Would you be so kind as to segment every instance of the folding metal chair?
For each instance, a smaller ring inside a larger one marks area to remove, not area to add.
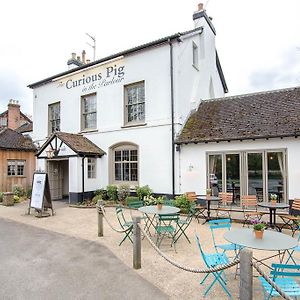
[[[220,200],[218,204],[218,206],[216,210],[216,214],[217,218],[223,217],[230,218],[231,218],[232,207],[233,199],[233,193],[225,192],[220,192],[219,194]]]
[[[218,243],[216,239],[216,231],[225,230],[230,230],[231,228],[231,219],[215,219],[217,220],[212,220],[208,221],[208,222],[211,232],[214,246],[217,252],[219,253],[220,249],[222,252],[220,253],[224,253],[227,251],[234,251],[235,253],[234,259],[238,256],[239,251],[242,247],[238,245],[230,243],[226,243],[222,244]]]
[[[174,206],[174,200],[172,199],[165,199],[164,201],[164,205],[169,206]]]
[[[202,203],[198,202],[197,196],[195,192],[186,192],[186,195],[189,201],[194,204],[195,211],[194,214],[195,220],[196,218],[199,224],[199,219],[201,215],[205,220],[206,218],[205,212],[207,209],[206,203]]]
[[[300,287],[299,283],[300,271],[300,265],[276,264],[272,264],[273,269],[270,273],[270,277],[280,288],[284,292],[291,297],[295,297],[300,296]],[[264,300],[268,300],[273,297],[278,297],[281,295],[262,277],[258,277],[262,285],[264,293]]]
[[[195,212],[194,206],[193,205],[190,209],[188,214],[186,218],[179,218],[177,223],[178,227],[177,231],[175,235],[175,243],[177,242],[179,238],[183,235],[188,241],[190,243],[191,243],[188,237],[185,232],[186,232],[187,228],[189,227],[192,220],[194,216]]]
[[[124,231],[125,236],[121,241],[119,244],[119,246],[128,238],[131,242],[132,244],[133,242],[131,237],[133,230],[133,222],[131,221],[126,221],[125,216],[124,216],[122,207],[118,206],[117,208],[116,206],[116,215],[119,223],[122,229],[127,230],[125,229],[129,229],[125,232]]]
[[[213,268],[222,265],[227,264],[229,261],[225,253],[219,254],[221,253],[217,253],[209,254],[203,252],[199,239],[199,238],[196,234],[196,241],[201,254],[201,256],[207,268]],[[213,275],[214,279],[211,284],[207,287],[204,293],[204,297],[207,296],[207,295],[215,283],[218,282],[223,289],[230,298],[232,298],[231,294],[228,290],[226,286],[226,280],[223,276],[224,270],[216,272],[209,273],[208,272],[200,283],[201,284],[203,284],[209,276],[209,275]]]
[[[175,236],[175,235],[177,231],[177,226],[179,218],[179,214],[159,214],[158,217],[158,223],[155,227],[155,228],[157,235],[157,237],[156,244],[159,248],[164,237],[169,237],[172,239],[171,246],[171,248],[174,244],[174,248],[176,252],[175,243],[176,243]]]

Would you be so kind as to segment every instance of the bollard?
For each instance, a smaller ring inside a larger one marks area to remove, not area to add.
[[[141,219],[140,217],[134,217],[133,220],[133,268],[136,269],[140,269],[141,267],[141,231],[139,226]]]
[[[253,252],[248,249],[242,249],[240,253],[240,284],[239,291],[240,295],[239,299],[242,300],[252,300],[253,294],[253,275],[252,260],[252,256]]]
[[[103,237],[103,212],[100,206],[103,206],[103,200],[98,200],[97,204],[98,220],[98,237]]]

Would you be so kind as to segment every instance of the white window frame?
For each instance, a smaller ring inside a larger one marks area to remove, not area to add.
[[[196,68],[199,72],[199,55],[198,46],[193,40],[192,45],[192,64],[194,68]]]
[[[54,132],[60,131],[60,122],[61,118],[60,109],[60,102],[55,102],[57,103],[52,103],[48,105],[48,134],[50,135]],[[57,108],[58,106],[58,110]],[[55,111],[56,110],[58,111]]]
[[[85,95],[81,97],[81,130],[84,131],[89,130],[93,130],[97,129],[97,97],[96,93],[91,94]],[[86,111],[85,108],[85,101],[94,101],[93,105],[90,105]],[[89,115],[93,117],[93,120],[91,121],[88,120]],[[87,124],[90,122],[91,122],[91,124]]]
[[[25,176],[25,169],[26,161],[24,160],[13,160],[9,159],[8,161],[7,159],[7,176],[10,177]],[[23,171],[21,172],[19,172],[19,166],[22,166],[21,170]],[[13,168],[9,168],[10,165]],[[13,173],[14,174],[9,174],[9,173]]]
[[[132,84],[126,85],[124,87],[124,126],[129,125],[144,124],[145,120],[145,83],[144,81],[140,81]],[[129,103],[129,90],[131,89],[136,89],[135,94],[136,92],[136,98],[134,103]],[[129,113],[130,108],[133,108],[131,113]],[[143,91],[141,92],[140,90],[142,87]],[[142,112],[138,112],[140,108]]]
[[[88,158],[87,161],[87,176],[89,179],[93,179],[96,178],[97,174],[96,170],[97,168],[97,159],[95,158]]]

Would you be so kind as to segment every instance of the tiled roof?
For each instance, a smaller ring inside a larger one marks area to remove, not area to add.
[[[202,101],[197,110],[190,116],[178,137],[176,143],[180,144],[185,143],[210,142],[251,139],[268,138],[296,136],[300,136],[300,87],[286,89],[229,97],[220,98],[211,100]]]
[[[30,137],[24,137],[22,134],[15,131],[11,129],[2,127],[1,129],[0,127],[0,149],[12,150],[29,151],[36,151],[36,149]]]
[[[105,154],[105,152],[87,138],[80,134],[74,134],[62,132],[54,132],[44,144],[39,151],[38,150],[37,156],[41,154],[46,147],[56,138],[58,138],[62,141],[75,152],[79,155],[82,156],[86,155],[89,156],[101,156]]]
[[[26,123],[22,125],[18,128],[16,130],[17,132],[22,133],[29,132],[33,131],[33,126],[32,122],[30,123]]]

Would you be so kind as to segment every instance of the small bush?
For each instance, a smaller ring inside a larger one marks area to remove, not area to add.
[[[104,189],[99,189],[95,191],[94,194],[96,196],[102,196],[100,197],[104,200],[108,200],[109,198],[106,190]]]
[[[132,196],[128,196],[127,198],[126,196],[125,203],[127,205],[131,202],[139,201],[139,198],[137,197]]]
[[[130,185],[126,184],[125,184],[118,186],[118,198],[120,201],[124,201],[130,194]]]
[[[18,185],[14,185],[13,188],[13,194],[19,197],[19,198],[25,195],[26,194],[24,188],[22,186]]]
[[[191,203],[188,199],[186,195],[180,195],[175,197],[174,205],[179,208],[180,208],[181,212],[186,213],[188,213],[191,207]]]
[[[0,202],[4,201],[3,200],[3,197],[4,193],[2,192],[0,192]]]
[[[146,185],[141,187],[137,186],[136,187],[136,191],[137,197],[140,199],[138,200],[143,200],[145,196],[150,196],[152,193],[152,191],[148,185]]]
[[[14,203],[20,203],[20,197],[16,195],[14,195],[13,198],[14,199]]]
[[[27,198],[31,198],[32,191],[32,187],[28,187],[26,192],[26,196]]]
[[[96,205],[98,201],[99,200],[103,200],[102,195],[100,194],[96,195],[91,199],[93,200],[91,200],[94,205]]]
[[[108,185],[107,188],[107,194],[109,199],[115,201],[119,200],[118,199],[118,191],[117,186],[113,185]]]
[[[151,205],[156,205],[157,203],[156,204],[156,199],[151,195],[146,195],[148,196],[144,196],[143,202],[144,200],[144,205],[148,206]]]

